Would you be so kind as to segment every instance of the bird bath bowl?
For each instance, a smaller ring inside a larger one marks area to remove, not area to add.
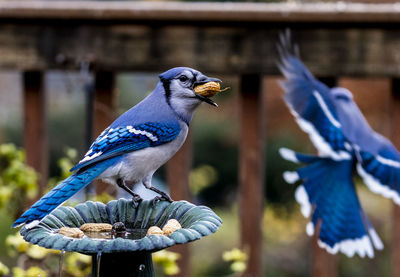
[[[142,201],[136,208],[131,200],[121,199],[105,203],[88,201],[73,207],[62,206],[58,208],[32,229],[22,228],[20,233],[27,242],[47,248],[71,252],[78,252],[92,256],[93,265],[92,276],[111,276],[121,274],[120,276],[154,276],[151,253],[174,245],[187,243],[209,235],[217,231],[222,222],[220,218],[210,209],[204,206],[197,206],[186,201],[169,202],[165,201],[156,202],[148,201]],[[85,223],[106,223],[113,224],[117,222],[122,222],[129,233],[134,234],[134,236],[111,238],[94,238],[86,235],[81,238],[72,238],[57,233],[61,227],[79,227]],[[147,229],[152,226],[163,227],[169,219],[175,219],[181,224],[182,228],[175,231],[168,236],[164,235],[154,235],[146,236]]]

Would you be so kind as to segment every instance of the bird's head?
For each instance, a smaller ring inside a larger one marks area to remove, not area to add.
[[[159,75],[161,81],[165,91],[165,96],[168,103],[171,107],[173,109],[184,117],[191,117],[191,115],[198,106],[203,102],[207,103],[214,106],[218,106],[210,97],[221,91],[219,85],[221,81],[220,79],[208,77],[196,70],[185,67],[175,67]]]
[[[202,101],[214,106],[218,105],[208,97],[202,94],[197,92],[196,87],[209,83],[221,83],[220,79],[208,77],[196,70],[190,68],[184,67],[177,67],[169,70],[159,75],[160,80],[163,84],[166,94],[166,96],[170,102],[178,102],[183,105],[199,105]],[[220,92],[219,86],[209,86],[209,89],[213,90],[216,92]]]

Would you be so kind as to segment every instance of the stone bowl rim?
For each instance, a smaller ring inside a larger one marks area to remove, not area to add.
[[[61,250],[69,252],[77,252],[92,255],[99,253],[130,252],[136,252],[140,251],[153,252],[178,244],[182,244],[197,240],[216,232],[223,222],[211,209],[205,206],[198,206],[184,200],[171,202],[163,201],[158,202],[153,206],[152,201],[144,200],[135,208],[131,200],[122,198],[117,200],[113,200],[105,204],[101,202],[86,201],[74,207],[62,206],[58,208],[49,215],[44,218],[39,224],[31,229],[27,229],[24,225],[20,232],[25,241],[50,249]],[[73,227],[79,227],[82,223],[105,221],[112,224],[116,219],[127,220],[134,220],[135,222],[124,222],[128,227],[137,224],[147,229],[150,228],[145,224],[163,225],[167,220],[173,218],[177,219],[182,225],[182,229],[177,230],[169,236],[161,235],[155,235],[147,236],[138,240],[119,238],[111,240],[84,237],[79,239],[66,237],[55,232],[62,226]],[[109,217],[106,218],[107,213]]]

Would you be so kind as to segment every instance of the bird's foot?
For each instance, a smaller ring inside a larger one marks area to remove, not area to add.
[[[160,196],[155,197],[153,200],[156,199],[158,199],[158,201],[164,201],[162,200],[168,201],[172,203],[173,201],[173,199],[166,193],[154,187],[149,187],[150,190],[152,190],[160,195]]]
[[[163,196],[157,196],[152,199],[152,206],[154,207],[158,202],[163,201],[167,201],[172,203],[174,201],[170,198],[172,197],[170,197],[166,194],[165,196],[161,195]]]
[[[162,194],[159,198],[161,199],[159,200],[164,200],[169,202],[171,203],[175,201],[167,194]]]
[[[136,194],[132,196],[132,202],[135,208],[137,208],[139,205],[143,200],[138,194]]]
[[[152,207],[155,207],[157,203],[161,201],[161,197],[159,196],[154,197],[151,201],[152,205]]]

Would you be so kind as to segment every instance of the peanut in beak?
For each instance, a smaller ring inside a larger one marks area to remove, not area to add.
[[[220,84],[217,82],[208,82],[194,87],[194,92],[200,95],[207,97],[211,97],[215,95],[220,92],[226,91],[228,88],[220,89]]]

